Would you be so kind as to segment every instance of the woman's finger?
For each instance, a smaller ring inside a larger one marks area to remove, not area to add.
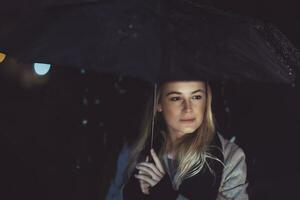
[[[156,173],[154,174],[160,177],[161,177],[165,174],[161,172],[160,171],[156,166],[156,165],[152,163],[142,162],[138,164],[137,164],[136,168],[139,169],[141,168],[139,167],[143,167],[143,170],[146,171],[146,172],[151,174],[152,177],[154,175],[151,173]],[[145,169],[146,168],[148,169]]]
[[[151,177],[151,175],[144,171],[140,170],[138,172],[139,175],[144,175],[149,177],[150,179]],[[143,180],[139,180],[141,185],[142,184],[149,186],[147,187],[151,186],[150,185],[144,181]]]
[[[149,188],[151,185],[148,183],[142,180],[138,180],[141,181],[141,185],[145,188]]]
[[[136,167],[138,170],[138,174],[147,175],[147,176],[151,176],[152,175],[148,173],[144,170],[139,170],[139,166],[138,168],[139,165],[136,166]]]
[[[139,181],[141,182],[140,187],[141,185],[141,189],[144,194],[149,194],[150,185],[144,181],[140,180]]]
[[[155,180],[159,180],[158,181],[162,178],[161,172],[160,174],[156,174],[151,168],[141,165],[138,165],[136,168],[141,172],[138,174],[149,176],[149,174],[151,178]]]
[[[150,177],[151,177],[149,174],[144,171],[140,170],[138,170],[138,174],[140,175],[144,175]],[[140,180],[140,183],[144,183],[145,182]]]
[[[163,167],[157,155],[154,150],[155,149],[151,149],[151,151],[150,149],[151,155],[153,159],[155,164],[161,173],[165,174],[164,168]]]
[[[148,193],[150,188],[150,184],[149,184],[146,182],[142,180],[139,180],[140,184],[140,187],[143,193],[147,194]]]
[[[140,184],[139,183],[142,193],[150,195],[149,194],[150,187],[151,185],[150,184],[143,180],[138,180]]]
[[[134,175],[135,177],[136,178],[140,180],[144,181],[150,185],[152,187],[158,183],[159,182],[152,179],[147,176],[143,175],[136,174]]]
[[[150,174],[145,171],[141,170],[140,169],[138,174],[147,175],[148,176],[152,176]]]
[[[149,189],[150,188],[150,184],[142,180],[138,180],[141,182],[141,186],[145,189]]]
[[[139,175],[143,175],[147,176],[151,178],[151,176],[147,173],[145,171],[139,170],[138,173]],[[144,181],[140,180],[140,183],[142,184],[146,183]],[[150,186],[149,183],[148,185]]]
[[[140,190],[141,188],[142,193],[146,194],[150,194],[149,193],[150,184],[149,184],[146,182],[142,180],[139,180]],[[148,175],[148,176],[150,175],[145,172],[140,170],[139,169],[138,174],[143,175]]]

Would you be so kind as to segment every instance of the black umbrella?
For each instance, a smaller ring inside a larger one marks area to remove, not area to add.
[[[131,0],[125,1],[116,0],[112,1],[100,1],[96,3],[79,4],[60,6],[51,6],[36,13],[24,16],[9,26],[3,26],[0,30],[0,50],[25,62],[41,62],[67,66],[78,66],[105,72],[115,72],[140,78],[154,82],[160,78],[184,79],[186,77],[220,80],[247,80],[263,82],[277,82],[292,83],[295,78],[294,69],[299,66],[299,53],[295,48],[279,30],[273,26],[260,21],[236,15],[211,7],[196,4],[189,1],[181,0],[163,1],[155,0],[147,1]]]

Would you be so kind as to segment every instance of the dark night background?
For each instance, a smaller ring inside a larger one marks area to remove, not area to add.
[[[151,91],[151,87],[144,82],[116,75],[100,74],[75,68],[65,68],[61,66],[53,66],[47,76],[38,76],[33,73],[31,65],[16,62],[11,58],[7,58],[0,66],[0,86],[1,90],[0,107],[0,154],[1,158],[0,177],[1,188],[0,199],[75,199],[103,199],[108,188],[110,179],[114,176],[116,160],[123,143],[127,141],[131,142],[137,134],[139,121],[145,102]],[[300,99],[299,85],[296,79],[296,86],[269,84],[242,84],[226,83],[215,88],[214,109],[222,133],[226,138],[236,137],[236,141],[245,151],[247,158],[250,199],[291,199],[296,197],[300,175],[300,169],[297,138],[300,131],[300,107],[298,103]],[[300,49],[300,43],[299,6],[293,1],[249,0],[245,1],[231,0],[208,1],[204,2],[245,15],[253,16],[270,21],[274,24]],[[7,5],[10,10],[14,7]]]

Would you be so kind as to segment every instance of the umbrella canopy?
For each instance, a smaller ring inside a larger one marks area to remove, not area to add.
[[[50,7],[39,12],[24,16],[13,25],[0,28],[0,51],[16,57],[25,62],[41,62],[69,66],[78,66],[96,70],[102,72],[114,72],[131,76],[154,82],[159,79],[195,79],[218,80],[247,80],[263,82],[274,82],[293,83],[295,79],[294,69],[300,65],[299,52],[278,29],[273,26],[260,21],[236,15],[211,7],[200,5],[182,0],[165,1],[153,0],[131,0],[125,1],[115,0],[89,4],[79,4]]]

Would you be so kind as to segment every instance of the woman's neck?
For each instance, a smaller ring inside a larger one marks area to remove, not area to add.
[[[170,135],[168,135],[167,139],[166,148],[166,152],[169,158],[174,158],[176,153],[175,146],[175,144],[178,139],[179,138],[173,137]]]
[[[167,133],[168,137],[168,141],[169,139],[171,143],[174,144],[179,140],[177,139],[179,139],[185,134],[183,133],[178,131],[172,130],[168,130],[168,135]]]

